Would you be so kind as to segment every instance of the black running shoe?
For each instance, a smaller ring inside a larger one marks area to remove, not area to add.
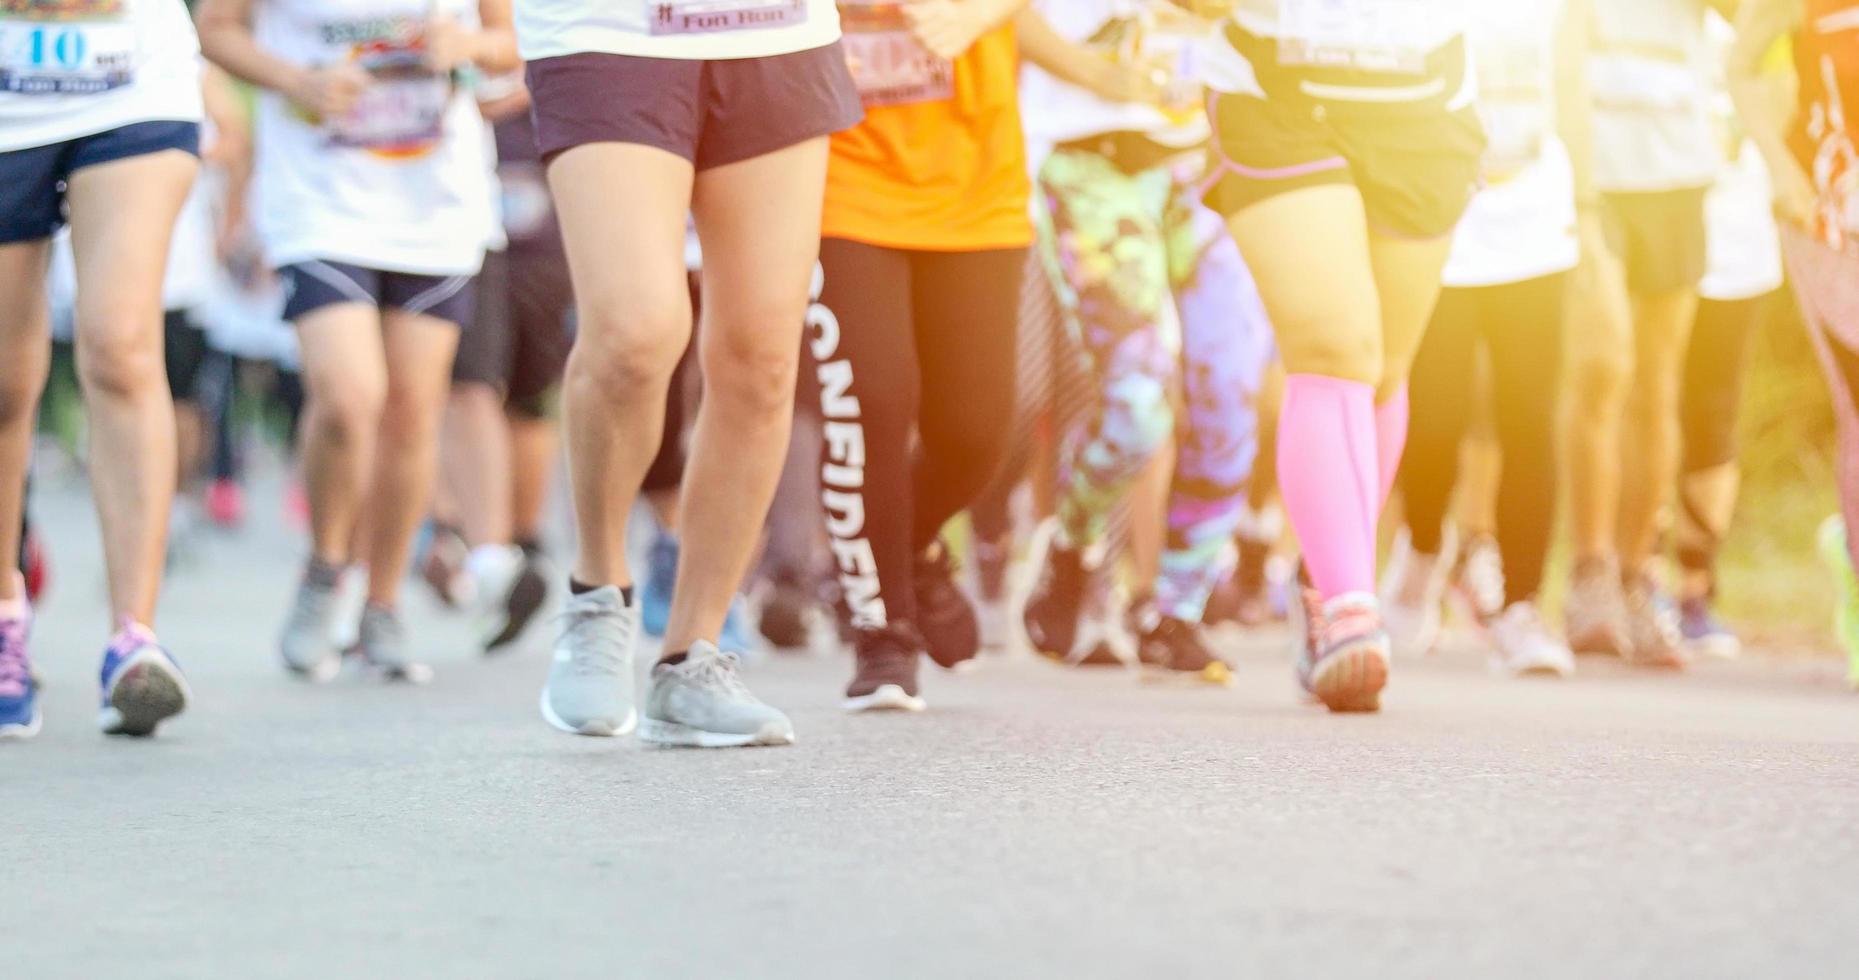
[[[807,646],[810,638],[810,622],[819,602],[814,590],[801,583],[793,572],[783,571],[776,574],[769,582],[769,588],[761,604],[758,620],[758,631],[776,649],[799,649]]]
[[[916,558],[914,570],[914,585],[917,610],[916,625],[925,641],[930,658],[943,668],[952,668],[974,659],[980,650],[980,629],[977,614],[970,600],[955,582],[955,566],[945,547],[938,540]]]
[[[1092,576],[1086,567],[1082,551],[1060,547],[1055,538],[1047,548],[1039,579],[1027,600],[1023,618],[1029,640],[1034,650],[1043,656],[1064,662],[1076,661],[1079,626]]]
[[[1138,656],[1143,666],[1145,678],[1160,680],[1184,680],[1223,686],[1231,685],[1232,669],[1208,648],[1200,627],[1171,617],[1160,617],[1153,626],[1142,633],[1138,647]]]
[[[524,550],[524,563],[502,601],[500,611],[501,621],[485,641],[484,652],[488,655],[500,654],[516,646],[547,603],[549,595],[549,576],[540,558]]]
[[[883,711],[922,711],[927,706],[918,693],[917,668],[923,645],[921,638],[907,626],[893,625],[880,629],[860,630],[854,642],[856,668],[854,677],[847,689],[843,707],[850,712]]]

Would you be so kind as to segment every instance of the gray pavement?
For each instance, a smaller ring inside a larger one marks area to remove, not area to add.
[[[928,676],[926,716],[842,717],[836,706],[847,664],[831,654],[761,660],[750,682],[796,717],[801,742],[789,749],[688,752],[558,735],[536,716],[543,650],[485,663],[469,651],[467,628],[415,600],[415,620],[440,674],[429,689],[376,687],[352,676],[314,689],[285,678],[272,647],[301,546],[262,500],[245,535],[212,539],[172,583],[161,625],[192,677],[198,707],[153,742],[108,742],[93,732],[95,666],[105,625],[88,506],[74,490],[53,488],[34,507],[53,531],[61,574],[36,640],[48,722],[37,741],[0,747],[0,977],[270,977],[1627,976],[1859,976],[1859,697],[1844,693],[1834,661],[1766,656],[1663,678],[1590,662],[1566,684],[1497,681],[1468,653],[1400,665],[1383,715],[1333,719],[1296,702],[1281,641],[1229,639],[1242,682],[1230,692],[1147,687],[1116,673],[1069,673],[1033,660],[994,662],[975,674]]]

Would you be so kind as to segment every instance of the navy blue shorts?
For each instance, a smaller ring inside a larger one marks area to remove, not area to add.
[[[68,178],[80,169],[143,155],[177,149],[198,156],[201,130],[196,122],[157,121],[137,123],[56,143],[0,153],[0,245],[49,238],[65,224],[65,200]]]
[[[327,306],[355,302],[384,311],[391,309],[427,315],[461,326],[471,323],[476,305],[472,275],[440,276],[384,271],[334,261],[310,260],[289,265],[277,270],[286,296],[283,318],[289,322]]]
[[[840,42],[779,56],[714,61],[650,58],[601,53],[579,53],[533,60],[525,66],[538,147],[545,164],[563,151],[590,143],[611,142],[652,146],[687,159],[699,171],[748,160],[855,126],[863,117],[863,108]]]

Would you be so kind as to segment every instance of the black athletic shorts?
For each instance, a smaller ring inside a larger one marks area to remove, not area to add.
[[[1371,227],[1398,237],[1435,238],[1452,232],[1477,190],[1485,137],[1474,107],[1452,105],[1467,72],[1463,42],[1457,40],[1430,55],[1423,74],[1413,76],[1277,65],[1276,43],[1229,27],[1228,40],[1249,60],[1266,95],[1229,94],[1212,96],[1208,110],[1215,132],[1203,201],[1217,213],[1229,217],[1267,199],[1307,187],[1335,184],[1352,185],[1360,191]],[[1424,91],[1431,95],[1400,100],[1377,98],[1377,92]]]
[[[56,143],[0,153],[0,244],[46,239],[64,225],[66,184],[74,172],[89,167],[173,149],[199,155],[200,127],[195,122],[157,121],[137,123]]]
[[[1609,246],[1624,266],[1630,292],[1649,295],[1696,290],[1707,272],[1705,205],[1707,187],[1661,192],[1631,193],[1607,193],[1603,195],[1603,221]]]
[[[357,303],[384,310],[394,309],[431,316],[461,326],[472,322],[475,295],[471,275],[439,276],[383,271],[334,261],[312,260],[285,265],[278,272],[286,297],[282,318],[292,322],[323,307],[345,303]]]
[[[570,319],[573,308],[572,288],[565,257],[552,251],[489,252],[479,278],[476,317],[461,337],[454,368],[454,382],[486,384],[501,392],[512,410],[535,417],[549,414],[548,396],[560,382],[571,346]]]
[[[850,128],[863,119],[863,108],[839,42],[819,48],[771,57],[713,61],[650,58],[588,52],[534,60],[525,67],[539,147],[544,162],[575,146],[604,142],[639,144],[659,148],[688,160],[700,171],[758,157],[814,138]]]

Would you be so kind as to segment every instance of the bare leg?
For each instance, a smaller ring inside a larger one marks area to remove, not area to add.
[[[549,179],[561,218],[575,289],[580,325],[564,383],[564,419],[579,546],[573,577],[589,585],[630,585],[624,530],[642,481],[660,443],[668,382],[691,336],[691,306],[683,259],[685,220],[693,177],[690,163],[662,150],[631,144],[596,143],[564,151],[549,168]]]
[[[1679,396],[1689,333],[1696,314],[1697,298],[1695,292],[1686,291],[1634,298],[1634,362],[1632,380],[1626,401],[1617,543],[1623,572],[1639,572],[1652,554],[1659,538],[1659,517],[1673,495],[1681,448]]]
[[[828,142],[823,137],[743,162],[710,170],[698,177],[692,207],[706,252],[700,356],[706,383],[682,497],[683,547],[665,648],[676,652],[698,639],[715,639],[754,553],[785,458],[791,423],[802,326],[809,303],[810,278],[816,262]]]
[[[124,619],[153,624],[176,474],[175,421],[163,365],[161,289],[172,228],[199,166],[195,156],[173,149],[86,168],[72,174],[67,186],[78,287],[76,336],[80,375],[89,411],[92,485],[102,531],[113,624]]]
[[[1566,331],[1565,365],[1571,382],[1562,408],[1563,449],[1566,462],[1569,507],[1577,560],[1613,556],[1621,482],[1620,425],[1633,359],[1632,328],[1624,282],[1615,264],[1586,262],[1571,275],[1570,322],[1576,326]]]
[[[1167,513],[1176,460],[1176,445],[1171,437],[1153,455],[1130,489],[1127,504],[1129,514],[1128,549],[1130,579],[1146,592],[1159,577],[1167,523]]]
[[[380,315],[374,308],[359,304],[337,304],[316,309],[298,320],[307,403],[301,430],[302,469],[311,511],[312,552],[315,558],[330,565],[346,565],[353,555],[357,528],[369,482],[388,384]]]
[[[459,334],[458,325],[427,315],[389,309],[383,316],[388,385],[368,503],[369,520],[366,557],[369,570],[368,601],[375,606],[393,609],[408,564],[415,530],[427,509],[437,468],[438,434]]]
[[[49,318],[44,284],[49,251],[47,240],[0,245],[0,362],[8,366],[0,372],[0,602],[21,598],[16,560],[19,553],[26,473],[30,462],[36,408],[45,384],[50,358]]]

